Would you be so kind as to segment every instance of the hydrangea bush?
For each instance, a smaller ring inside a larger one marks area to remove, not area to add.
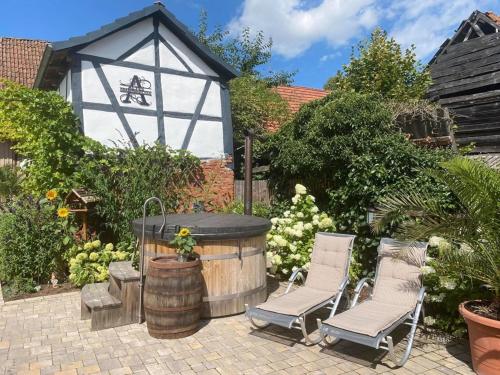
[[[106,281],[109,275],[108,270],[109,264],[113,261],[120,261],[129,260],[130,256],[129,252],[118,249],[116,249],[112,243],[104,244],[99,240],[96,240],[87,242],[80,246],[73,247],[68,253],[70,273],[69,280],[75,285],[79,287],[89,283]]]
[[[333,232],[335,229],[333,219],[323,212],[320,212],[315,203],[315,197],[307,194],[307,190],[305,186],[298,184],[295,187],[295,195],[292,199],[292,204],[289,210],[285,211],[281,217],[271,218],[272,226],[271,230],[267,236],[267,247],[268,253],[272,266],[272,271],[286,276],[298,268],[308,269],[310,262],[310,258],[314,243],[314,237],[317,232]]]
[[[466,300],[480,299],[482,296],[478,293],[478,289],[469,278],[451,274],[439,259],[442,254],[451,250],[453,245],[443,238],[434,236],[429,239],[428,256],[426,260],[426,264],[421,270],[424,276],[424,284],[427,289],[427,293],[425,302],[426,312],[424,323],[428,326],[449,332],[456,336],[464,336],[466,332],[466,327],[465,323],[459,314],[457,306],[462,302]]]

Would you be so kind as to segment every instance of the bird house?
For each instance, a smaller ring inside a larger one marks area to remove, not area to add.
[[[72,189],[65,199],[66,204],[69,208],[70,212],[74,212],[75,214],[82,224],[82,236],[83,240],[87,240],[88,232],[88,219],[89,213],[94,209],[95,205],[100,199],[86,189],[81,188],[79,189]]]

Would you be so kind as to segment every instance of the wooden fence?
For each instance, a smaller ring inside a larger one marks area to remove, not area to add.
[[[268,180],[254,180],[252,183],[252,192],[253,202],[260,202],[269,204],[272,196],[269,187]],[[235,180],[234,187],[234,199],[242,201],[244,200],[244,180]]]
[[[11,149],[12,144],[9,142],[0,142],[0,167],[9,166],[14,166],[18,165],[19,161],[18,157],[17,156]]]

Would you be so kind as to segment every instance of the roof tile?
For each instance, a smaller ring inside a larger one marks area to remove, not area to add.
[[[28,87],[33,87],[37,72],[45,49],[48,43],[46,41],[26,39],[9,38],[1,37],[0,40],[0,78],[8,79]]]

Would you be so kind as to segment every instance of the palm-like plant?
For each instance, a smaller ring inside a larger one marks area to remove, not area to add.
[[[411,190],[399,192],[379,202],[373,225],[374,231],[379,231],[388,225],[399,222],[395,235],[411,239],[424,239],[434,235],[443,237],[455,245],[441,256],[448,272],[469,277],[486,285],[493,292],[493,302],[491,306],[498,316],[500,308],[500,172],[480,161],[462,157],[457,157],[442,164],[442,170],[428,172],[438,181],[447,186],[457,199],[457,208],[453,210],[443,208],[431,195]]]

